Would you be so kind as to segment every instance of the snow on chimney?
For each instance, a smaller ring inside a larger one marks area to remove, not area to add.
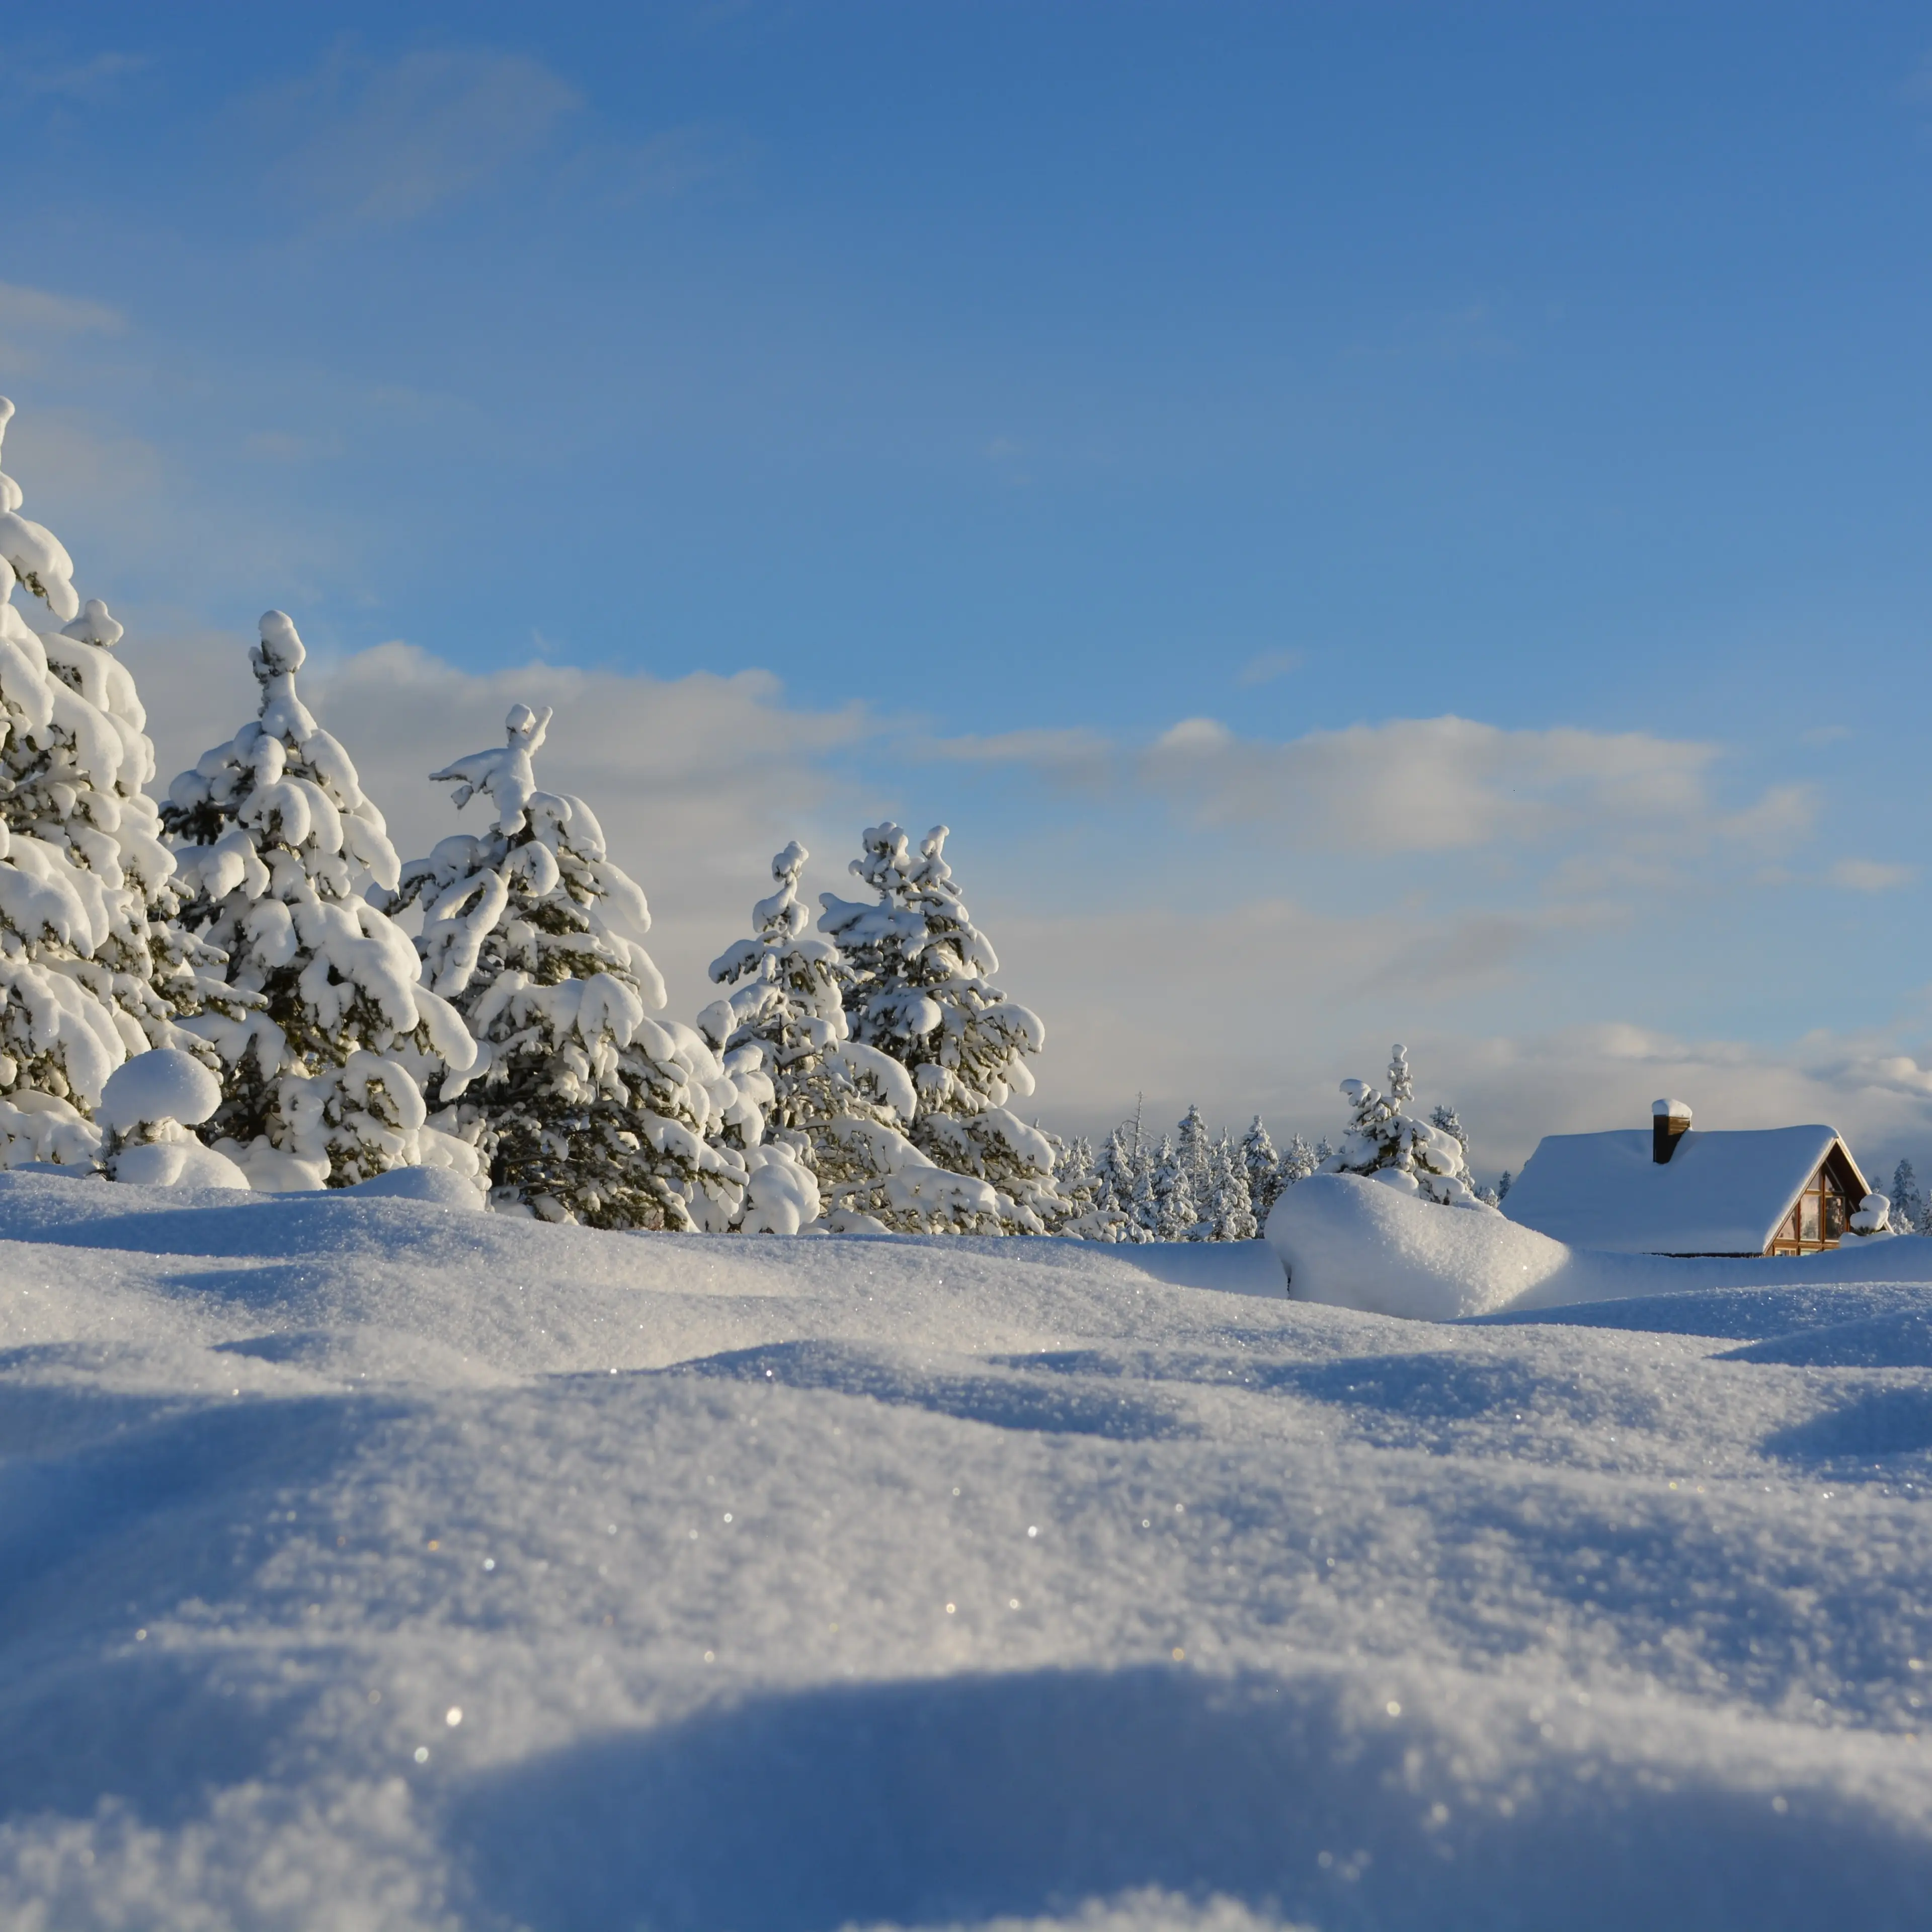
[[[1666,1097],[1653,1102],[1653,1161],[1658,1164],[1668,1164],[1678,1138],[1691,1127],[1692,1111],[1688,1103]]]

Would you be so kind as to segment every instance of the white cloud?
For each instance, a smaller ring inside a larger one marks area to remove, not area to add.
[[[1509,730],[1453,716],[1316,732],[1283,743],[1243,739],[1212,719],[1186,719],[1162,735],[1137,760],[1142,781],[1182,803],[1202,824],[1256,821],[1298,841],[1372,852],[1447,851],[1499,843],[1549,843],[1563,834],[1616,826],[1682,830],[1707,816],[1706,776],[1718,753],[1716,746],[1636,733],[1605,734],[1576,729]]]
[[[422,50],[380,65],[340,48],[310,79],[256,98],[256,118],[278,135],[292,123],[308,130],[270,173],[273,183],[322,214],[355,224],[390,225],[413,220],[468,192],[547,143],[560,122],[580,104],[577,92],[551,70],[527,56],[474,49]]]
[[[1844,859],[1835,862],[1827,873],[1828,883],[1843,889],[1871,894],[1898,889],[1913,882],[1917,875],[1916,868],[1909,865],[1885,862],[1859,859]]]
[[[1087,729],[1033,730],[941,740],[926,748],[932,756],[1028,766],[1054,784],[1115,788],[1162,798],[1198,828],[1243,827],[1277,847],[1383,856],[1537,848],[1557,856],[1551,883],[1568,891],[1661,884],[1681,874],[1687,860],[1719,849],[1739,856],[1785,852],[1810,835],[1820,800],[1812,786],[1775,784],[1742,809],[1720,810],[1711,785],[1722,748],[1709,742],[1573,728],[1510,729],[1450,715],[1310,733],[1285,742],[1245,738],[1210,717],[1184,718],[1138,750]]]
[[[27,285],[0,281],[0,330],[59,338],[84,333],[119,334],[126,328],[125,316],[115,308],[91,299],[68,296]]]
[[[1102,734],[1083,727],[1027,728],[995,734],[966,734],[919,742],[918,754],[958,763],[985,764],[1015,764],[1025,766],[1057,784],[1099,788],[1112,781],[1118,771],[1116,748]]]
[[[1244,665],[1236,680],[1242,687],[1255,687],[1271,682],[1302,668],[1306,661],[1305,654],[1297,649],[1275,649],[1256,655]]]

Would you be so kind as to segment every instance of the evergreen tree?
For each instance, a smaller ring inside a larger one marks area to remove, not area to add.
[[[694,1029],[648,1016],[666,1003],[662,980],[642,942],[651,922],[644,892],[609,856],[601,826],[583,800],[538,790],[532,765],[551,716],[518,704],[508,713],[505,745],[469,754],[430,775],[450,785],[458,809],[481,794],[496,806],[495,819],[478,836],[452,836],[402,873],[394,908],[422,905],[421,970],[436,994],[454,1003],[480,1046],[473,1069],[452,1068],[432,1088],[452,1130],[478,1146],[497,1204],[603,1228],[686,1231],[728,1228],[745,1213],[748,1150],[763,1137],[759,1101],[772,1093],[752,1048],[735,1079]],[[772,1176],[773,1210],[783,1177]]]
[[[1213,1190],[1210,1136],[1198,1106],[1191,1103],[1176,1129],[1174,1140],[1176,1156],[1187,1178],[1190,1194],[1198,1207],[1204,1207]]]
[[[1270,1208],[1287,1190],[1316,1171],[1332,1154],[1325,1141],[1313,1148],[1299,1132],[1294,1133],[1276,1167],[1270,1190]]]
[[[1252,1213],[1258,1223],[1264,1226],[1279,1191],[1276,1173],[1280,1158],[1261,1116],[1257,1113],[1240,1144],[1240,1156],[1248,1180]]]
[[[31,1159],[84,1164],[94,1158],[100,1137],[87,1123],[107,1079],[127,1058],[161,1046],[208,1053],[175,1023],[203,1004],[205,952],[171,931],[174,860],[161,840],[156,808],[145,789],[153,777],[153,752],[133,680],[113,652],[124,633],[98,599],[80,605],[66,550],[45,527],[20,514],[20,486],[0,474],[0,1165]],[[0,436],[14,407],[0,398]],[[12,601],[16,583],[28,593],[22,604]]]
[[[991,983],[998,964],[990,944],[973,922],[943,854],[947,828],[934,826],[914,856],[904,830],[887,823],[865,831],[863,855],[850,868],[878,896],[874,902],[852,902],[824,893],[819,928],[840,947],[846,978],[843,1002],[853,1040],[895,1058],[910,1073],[918,1104],[908,1138],[938,1168],[986,1182],[993,1192],[984,1209],[942,1214],[930,1225],[964,1232],[1051,1233],[1066,1224],[1073,1209],[1056,1183],[1052,1142],[1007,1109],[1008,1098],[1034,1091],[1028,1060],[1044,1043],[1041,1022]]]
[[[1144,1157],[1140,1143],[1138,1117],[1133,1122],[1124,1124],[1112,1131],[1096,1165],[1100,1187],[1096,1205],[1113,1218],[1114,1231],[1107,1238],[1138,1243],[1153,1238],[1136,1212],[1136,1204],[1145,1192],[1150,1196],[1150,1177],[1143,1176]]]
[[[1891,1192],[1892,1226],[1900,1229],[1915,1229],[1925,1212],[1925,1202],[1917,1181],[1914,1167],[1909,1158],[1902,1158],[1895,1166]]]
[[[1430,1117],[1431,1124],[1451,1136],[1461,1148],[1466,1166],[1468,1145],[1468,1136],[1454,1108],[1447,1105],[1439,1104],[1432,1108]]]
[[[262,693],[259,717],[176,779],[162,817],[188,898],[183,922],[225,955],[228,1011],[205,1011],[185,1024],[218,1050],[225,1069],[223,1100],[200,1133],[262,1186],[346,1185],[400,1166],[432,1163],[475,1172],[471,1151],[425,1126],[425,1105],[413,1065],[439,1064],[459,1074],[474,1064],[476,1047],[460,1020],[443,999],[417,983],[416,948],[366,892],[397,884],[398,865],[380,813],[367,798],[344,749],[315,722],[295,689],[305,652],[288,616],[267,612],[250,661]]]
[[[1254,1239],[1259,1231],[1244,1152],[1225,1133],[1216,1138],[1210,1151],[1208,1191],[1204,1204],[1204,1238],[1217,1240],[1244,1240]]]
[[[1405,1048],[1399,1043],[1391,1049],[1387,1096],[1360,1080],[1343,1081],[1340,1089],[1352,1102],[1352,1118],[1341,1148],[1323,1163],[1322,1172],[1372,1175],[1438,1204],[1480,1210],[1486,1206],[1477,1198],[1460,1142],[1454,1134],[1434,1124],[1416,1119],[1406,1111],[1413,1098],[1413,1082]]]
[[[1151,1191],[1154,1213],[1151,1238],[1161,1241],[1178,1241],[1187,1238],[1201,1217],[1190,1176],[1173,1140],[1164,1135],[1152,1164]]]
[[[1502,1173],[1496,1190],[1497,1204],[1499,1207],[1506,1198],[1514,1184],[1514,1174],[1507,1168]]]
[[[902,1131],[917,1112],[916,1092],[908,1070],[888,1054],[851,1040],[843,1006],[844,962],[835,943],[804,933],[808,916],[796,894],[806,851],[794,842],[772,860],[776,891],[753,908],[757,934],[740,941],[711,964],[711,977],[737,989],[699,1016],[700,1030],[726,1051],[727,1066],[761,1065],[770,1085],[771,1120],[782,1144],[792,1144],[816,1180],[825,1226],[837,1232],[926,1232],[994,1211],[994,1191],[986,1182],[940,1169]]]

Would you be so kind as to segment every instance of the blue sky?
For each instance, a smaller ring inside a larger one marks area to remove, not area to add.
[[[0,386],[20,406],[6,464],[123,619],[165,754],[225,735],[246,692],[231,640],[271,602],[295,613],[340,705],[360,704],[400,827],[446,830],[419,772],[458,749],[434,736],[517,692],[560,704],[548,778],[580,732],[660,920],[674,1001],[692,1009],[766,853],[802,828],[831,888],[865,819],[949,820],[962,882],[1050,1033],[1042,1111],[1095,1126],[1133,1100],[1329,1126],[1334,1081],[1408,1038],[1423,1085],[1462,1104],[1492,1166],[1554,1126],[1619,1122],[1674,1081],[1715,1125],[1839,1119],[1885,1159],[1932,1140],[1923,774],[1932,400],[1932,18],[1906,8],[749,4],[453,10],[66,8],[9,40],[8,252],[0,268]]]

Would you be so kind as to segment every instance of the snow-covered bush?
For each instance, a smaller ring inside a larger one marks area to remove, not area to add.
[[[1478,1197],[1467,1168],[1462,1142],[1454,1133],[1433,1123],[1417,1119],[1406,1111],[1413,1098],[1413,1082],[1403,1045],[1392,1047],[1386,1096],[1358,1079],[1345,1080],[1340,1090],[1352,1104],[1352,1120],[1339,1150],[1321,1165],[1320,1172],[1364,1174],[1442,1204],[1495,1212]]]
[[[177,1013],[202,1004],[202,951],[169,931],[174,860],[161,840],[156,808],[144,789],[153,777],[153,754],[134,682],[113,652],[124,633],[98,599],[80,605],[66,550],[45,527],[21,515],[20,486],[0,474],[0,1093],[11,1105],[0,1120],[0,1161],[49,1158],[68,1165],[87,1160],[87,1134],[77,1132],[116,1066],[154,1046],[196,1046],[173,1024]],[[14,411],[0,398],[0,435]]]
[[[306,653],[290,619],[273,610],[263,616],[250,662],[262,692],[259,717],[175,780],[163,816],[188,892],[183,923],[227,956],[224,983],[234,1009],[202,1012],[183,1023],[218,1050],[226,1072],[221,1103],[202,1130],[203,1138],[242,1167],[259,1187],[347,1185],[398,1167],[421,1164],[474,1167],[472,1155],[428,1129],[418,1072],[426,1064],[461,1075],[475,1064],[476,1047],[459,1016],[443,998],[418,983],[416,947],[368,892],[396,886],[399,868],[380,813],[362,792],[352,762],[302,704],[294,682]]]
[[[190,1130],[212,1117],[221,1101],[221,1083],[209,1069],[186,1052],[165,1047],[133,1057],[108,1078],[96,1114],[97,1124],[104,1131],[100,1165],[112,1178],[136,1185],[248,1188],[249,1178],[232,1160],[201,1143]]]
[[[761,1082],[772,1137],[790,1146],[817,1182],[824,1226],[837,1232],[925,1232],[997,1211],[992,1190],[982,1180],[946,1173],[906,1137],[919,1106],[912,1076],[891,1054],[852,1040],[842,1000],[847,967],[835,942],[805,933],[808,916],[796,896],[807,851],[794,841],[772,860],[775,891],[753,907],[754,934],[736,943],[710,965],[711,979],[735,989],[699,1015],[698,1027],[732,1068]]]
[[[986,1182],[990,1193],[984,1208],[968,1214],[940,1208],[929,1225],[965,1232],[1048,1233],[1066,1225],[1072,1208],[1054,1180],[1055,1154],[1050,1137],[1018,1119],[1005,1103],[1034,1088],[1028,1060],[1042,1048],[1045,1031],[1038,1018],[991,984],[998,963],[989,943],[974,925],[943,854],[948,828],[934,826],[914,856],[905,832],[889,822],[865,831],[862,855],[850,868],[878,896],[872,902],[852,902],[824,893],[819,928],[839,946],[846,975],[843,1002],[853,1040],[894,1058],[910,1073],[918,1104],[908,1138],[938,1168]]]
[[[1892,1201],[1886,1195],[1874,1192],[1863,1196],[1858,1209],[1849,1218],[1849,1227],[1853,1234],[1864,1237],[1892,1234],[1900,1231],[1892,1226],[1891,1219]]]
[[[506,744],[465,756],[434,772],[459,809],[479,794],[495,804],[495,818],[479,835],[454,835],[404,870],[392,909],[421,907],[421,972],[436,997],[452,1002],[478,1043],[477,1062],[429,1078],[439,1124],[481,1151],[498,1205],[604,1228],[721,1231],[740,1219],[752,1174],[746,1153],[763,1138],[759,1099],[770,1088],[754,1078],[735,1081],[696,1030],[649,1016],[666,1004],[663,982],[642,942],[651,922],[644,892],[609,856],[601,826],[583,800],[538,789],[532,768],[551,716],[518,704],[508,713]],[[777,1155],[760,1168],[753,1204],[763,1222],[781,1222],[796,1213],[808,1193]]]

